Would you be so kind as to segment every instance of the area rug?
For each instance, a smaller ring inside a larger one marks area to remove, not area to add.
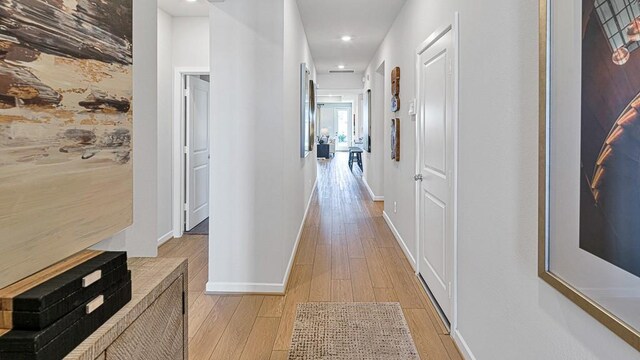
[[[401,309],[399,303],[304,303],[298,305],[288,359],[328,359],[349,360],[354,359],[373,360],[392,360],[419,359],[417,351]]]

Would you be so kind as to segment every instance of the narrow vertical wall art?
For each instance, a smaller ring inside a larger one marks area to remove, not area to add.
[[[400,67],[395,67],[391,73],[391,89],[392,93],[391,112],[398,112],[400,109]]]
[[[315,89],[312,89],[313,83],[310,79],[310,72],[305,62],[300,65],[300,157],[305,158],[310,152],[313,146],[311,121],[312,117],[312,111],[316,110],[311,108],[311,92],[315,93]]]
[[[369,88],[364,95],[363,101],[364,99],[363,110],[364,110],[363,119],[364,121],[363,126],[365,134],[364,133],[365,148],[368,153],[371,153],[372,149],[372,143],[371,145],[372,139],[372,92]]]
[[[401,161],[400,160],[400,119],[396,118],[391,120],[391,159],[397,162]]]
[[[308,143],[309,145],[308,150],[313,151],[315,143],[315,133],[317,118],[317,108],[316,89],[316,85],[313,80],[309,80],[309,124]]]
[[[400,67],[395,67],[391,73],[391,90],[392,94],[391,109],[392,112],[397,113],[400,109]],[[397,162],[401,161],[400,160],[400,118],[396,118],[391,120],[391,158]]]

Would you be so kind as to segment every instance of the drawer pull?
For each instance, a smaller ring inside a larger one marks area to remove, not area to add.
[[[86,314],[90,314],[104,304],[104,296],[100,295],[86,305]]]
[[[101,270],[97,270],[92,273],[86,276],[82,279],[82,287],[84,288],[89,286],[102,278],[102,272]]]

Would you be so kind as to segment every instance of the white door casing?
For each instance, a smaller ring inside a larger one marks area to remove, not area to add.
[[[210,84],[196,76],[186,76],[186,145],[185,149],[186,167],[186,184],[185,227],[188,232],[209,216],[209,166],[210,162],[209,149],[209,94]]]
[[[352,146],[352,107],[338,107],[334,109],[334,128],[338,136],[340,132],[340,127],[339,123],[340,113],[345,114],[347,127],[345,134],[347,136],[345,141],[347,145],[343,144],[339,146],[339,150],[348,150],[348,148]],[[336,135],[336,144],[340,145],[337,140],[338,140]]]
[[[418,182],[418,195],[418,270],[447,319],[453,320],[454,244],[454,203],[455,172],[454,111],[455,82],[454,73],[455,57],[453,28],[449,26],[428,40],[418,52],[418,97],[417,136],[418,144],[417,153],[418,174],[422,176],[422,180]]]

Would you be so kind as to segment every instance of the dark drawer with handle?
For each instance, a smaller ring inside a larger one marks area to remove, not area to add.
[[[31,276],[0,290],[0,360],[9,359],[61,359],[85,339],[127,303],[131,298],[131,275],[127,265],[127,256],[125,252],[83,251]]]
[[[113,285],[123,281],[127,273],[127,257],[125,252],[96,252],[95,256],[39,284],[15,284],[15,286],[0,290],[0,309],[3,313],[0,317],[0,328],[8,329],[33,330],[42,330],[88,300],[96,296]]]
[[[46,360],[61,359],[78,345],[112,316],[131,300],[131,274],[127,273],[125,282],[114,285],[102,294],[86,302],[45,329],[37,331],[15,330],[8,330],[4,335],[0,336],[0,360],[10,359],[15,360]]]

